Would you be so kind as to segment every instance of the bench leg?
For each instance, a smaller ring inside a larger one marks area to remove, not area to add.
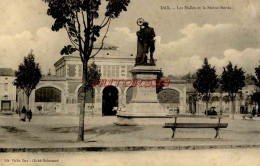
[[[175,135],[175,132],[176,128],[172,128],[173,133],[171,139],[173,139]]]
[[[213,128],[217,131],[216,132],[215,138],[219,137],[220,139],[219,132],[219,128]]]

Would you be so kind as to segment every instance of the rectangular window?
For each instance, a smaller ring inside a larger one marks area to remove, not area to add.
[[[63,67],[61,67],[60,70],[60,75],[62,78],[63,74]]]
[[[4,84],[2,83],[0,83],[0,91],[3,91],[4,89]]]
[[[125,71],[126,67],[127,66],[121,66],[121,76],[125,76],[125,75],[126,69]]]
[[[58,70],[58,77],[60,77],[61,76],[60,71],[60,67]]]
[[[119,75],[119,66],[116,66],[116,76],[118,79]]]
[[[83,70],[83,66],[81,65],[77,66],[79,67],[78,70],[78,76],[81,77],[82,77]]]
[[[127,66],[127,77],[130,78],[132,77],[132,73],[131,75],[130,70],[134,67],[130,66]]]
[[[7,91],[8,91],[8,83],[5,83],[4,86],[4,90]]]
[[[65,78],[66,75],[66,66],[64,64],[63,69],[63,74]]]

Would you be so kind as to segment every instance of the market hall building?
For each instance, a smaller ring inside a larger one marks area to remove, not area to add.
[[[30,97],[30,108],[34,113],[49,114],[78,114],[79,112],[80,104],[82,100],[81,94],[82,88],[82,63],[80,57],[77,55],[70,55],[68,56],[64,56],[57,61],[54,65],[56,73],[52,75],[50,72],[41,79],[36,88],[32,93]],[[94,86],[92,96],[90,91],[87,92],[86,103],[86,114],[92,114],[102,116],[115,115],[117,109],[124,109],[131,100],[132,96],[133,88],[124,86],[122,81],[121,81],[117,87],[116,81],[113,81],[112,85],[107,87]],[[105,44],[100,52],[95,58],[90,60],[89,65],[93,62],[97,65],[99,70],[101,73],[101,80],[107,80],[108,83],[110,80],[125,80],[132,79],[132,75],[129,71],[134,67],[135,61],[135,56],[132,54],[126,53],[119,51],[117,47],[109,44]],[[186,112],[186,85],[183,81],[181,82],[171,80],[170,84],[157,94],[159,101],[163,108],[171,111],[177,108],[184,113]],[[24,97],[21,93],[18,98],[19,108],[25,105],[26,102]],[[95,46],[93,51],[97,50],[99,46]]]

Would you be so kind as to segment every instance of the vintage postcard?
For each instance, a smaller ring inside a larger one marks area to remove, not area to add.
[[[260,9],[260,1],[254,0],[88,0],[0,0],[0,7],[0,166],[19,165],[87,165],[178,165],[182,166],[193,165],[260,165],[259,153],[260,149]]]

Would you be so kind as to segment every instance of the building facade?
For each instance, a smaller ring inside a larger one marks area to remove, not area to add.
[[[236,95],[235,104],[235,112],[236,114],[247,112],[251,112],[254,107],[257,109],[258,108],[257,103],[256,103],[251,100],[251,96],[255,91],[255,85],[247,83],[245,87],[243,87],[241,91]],[[222,112],[222,113],[226,114],[230,114],[231,112],[231,107],[232,103],[229,98],[228,93],[224,92],[221,91],[220,86],[216,91],[215,93],[212,93],[210,99],[208,103],[208,109],[212,108],[213,106],[218,113]],[[206,101],[203,97],[203,96],[198,97],[196,96],[196,92],[191,83],[190,83],[186,85],[187,89],[187,94],[186,92],[187,98],[187,112],[189,113],[198,114],[202,114],[205,112],[206,108]]]
[[[14,111],[16,108],[16,86],[13,85],[14,79],[15,81],[15,76],[14,71],[10,68],[0,68],[0,111]]]
[[[118,51],[116,46],[106,44],[96,57],[90,60],[89,65],[93,62],[97,65],[101,73],[101,82],[102,86],[98,85],[87,92],[85,113],[102,116],[115,115],[117,109],[124,109],[129,102],[131,101],[133,89],[131,86],[127,86],[125,80],[131,80],[133,75],[129,72],[134,66],[135,62],[135,58],[133,55]],[[54,113],[75,114],[79,114],[80,102],[82,101],[81,92],[82,82],[81,84],[83,70],[82,67],[82,63],[79,56],[75,55],[68,56],[64,56],[61,58],[54,64],[55,68],[55,74],[49,74],[43,77],[30,97],[30,109],[35,113]],[[186,87],[184,82],[170,82],[169,86],[164,88],[158,95],[158,99],[164,109],[173,110],[177,108],[186,112]],[[19,106],[25,105],[25,101],[20,97]],[[96,51],[98,47],[93,50]],[[103,86],[105,85],[111,85],[109,86]]]

